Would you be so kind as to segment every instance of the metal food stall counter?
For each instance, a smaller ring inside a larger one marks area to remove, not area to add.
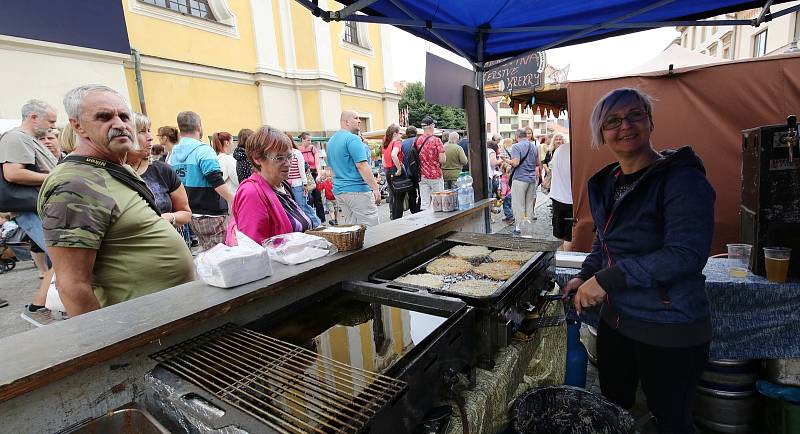
[[[468,210],[446,213],[422,212],[367,230],[363,249],[342,253],[294,266],[274,265],[274,275],[261,280],[229,289],[214,288],[199,282],[189,283],[98,310],[60,323],[0,339],[0,419],[8,432],[60,432],[80,425],[130,404],[141,402],[145,393],[144,377],[157,365],[150,355],[229,323],[247,324],[343,281],[366,280],[369,273],[415,252],[435,239],[453,231],[483,232],[485,228],[486,209],[492,202],[484,199]]]

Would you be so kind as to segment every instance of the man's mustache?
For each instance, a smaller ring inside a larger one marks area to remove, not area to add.
[[[110,129],[107,135],[108,140],[110,141],[117,137],[124,136],[128,138],[129,140],[133,141],[133,137],[131,133],[128,131],[124,129],[119,129],[113,128],[111,129]]]

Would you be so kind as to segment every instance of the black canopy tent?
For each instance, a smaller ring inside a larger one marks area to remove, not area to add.
[[[483,77],[489,61],[503,60],[490,66],[495,69],[515,60],[516,56],[533,51],[541,51],[659,27],[688,26],[758,25],[783,15],[800,10],[800,4],[772,14],[769,7],[787,0],[772,1],[713,0],[709,1],[677,0],[646,1],[640,0],[569,0],[557,1],[508,0],[489,2],[485,0],[339,0],[345,7],[337,11],[323,10],[315,0],[294,0],[325,21],[351,21],[394,25],[408,32],[445,48],[467,59],[475,69],[475,90],[473,95],[465,88],[465,107],[467,111],[470,135],[480,137],[479,149],[471,149],[470,154],[480,157],[470,161],[486,161]],[[760,14],[752,20],[727,20],[697,21],[704,18],[751,8],[761,8]],[[478,199],[488,197],[488,187],[485,164],[472,165]]]

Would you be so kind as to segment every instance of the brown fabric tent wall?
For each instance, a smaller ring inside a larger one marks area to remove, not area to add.
[[[711,254],[726,252],[725,244],[739,240],[739,209],[741,193],[742,142],[741,130],[765,125],[785,123],[787,115],[794,114],[800,115],[800,55],[783,55],[769,58],[678,70],[671,75],[649,76],[636,76],[581,82],[571,82],[567,85],[572,153],[572,185],[576,222],[573,232],[574,250],[589,252],[593,238],[593,222],[589,211],[586,181],[601,168],[616,160],[605,146],[595,150],[591,148],[590,116],[595,103],[606,93],[619,87],[637,87],[654,97],[654,131],[650,142],[659,150],[690,144],[703,160],[709,179],[717,193],[715,209],[715,233]]]

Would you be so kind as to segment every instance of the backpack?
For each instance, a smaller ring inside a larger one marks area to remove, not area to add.
[[[407,170],[409,178],[415,183],[419,183],[421,179],[421,166],[420,155],[423,149],[427,142],[432,136],[428,136],[423,142],[421,146],[417,148],[416,144],[412,145],[410,152],[408,166]]]

